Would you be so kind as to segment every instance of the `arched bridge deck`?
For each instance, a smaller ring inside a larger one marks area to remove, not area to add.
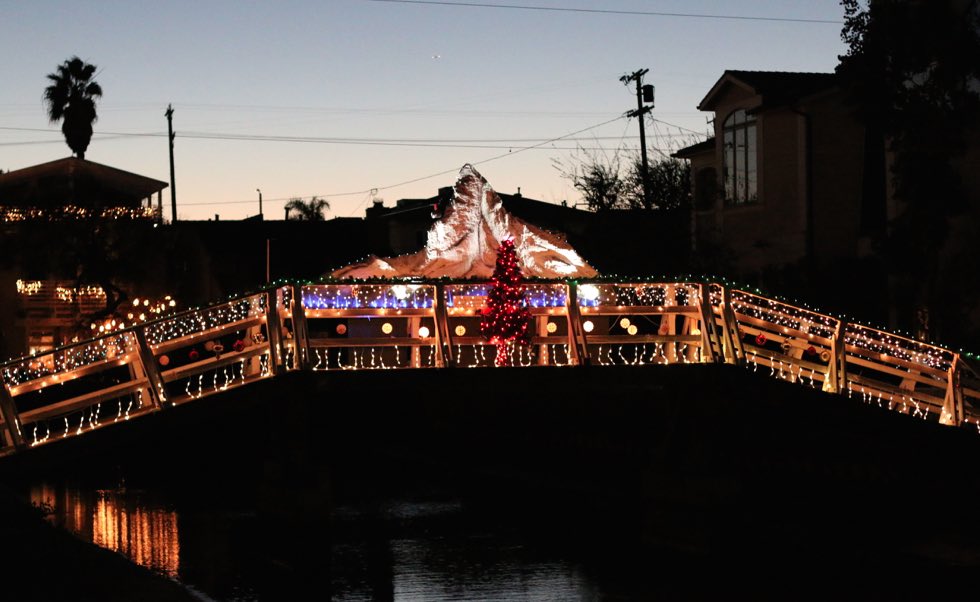
[[[457,369],[493,365],[496,349],[479,337],[479,322],[489,282],[406,281],[365,283],[285,284],[201,309],[186,312],[34,356],[17,359],[0,366],[0,456],[71,437],[292,371],[313,370]],[[526,283],[525,290],[536,330],[530,347],[514,350],[512,365],[556,367],[724,362],[741,365],[754,372],[885,407],[920,419],[980,429],[980,383],[956,352],[715,282],[619,282],[555,281]]]

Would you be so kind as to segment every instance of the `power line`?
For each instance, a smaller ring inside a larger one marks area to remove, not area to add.
[[[191,132],[177,135],[185,139],[243,141],[311,143],[346,145],[367,145],[446,148],[511,149],[515,144],[538,143],[547,143],[555,140],[547,138],[363,138],[241,134],[214,132]],[[99,140],[105,140],[132,137],[165,137],[166,133],[106,132],[95,133]],[[576,142],[622,141],[622,136],[602,136],[580,137],[568,136],[560,140]],[[29,131],[61,135],[55,129],[0,127],[1,130]],[[9,146],[37,144],[60,143],[61,140],[0,143],[0,146]],[[669,134],[665,137],[685,137],[681,134]],[[566,147],[553,147],[557,150],[573,150]]]
[[[567,139],[583,133],[615,122],[626,117],[618,116],[609,120],[583,128],[567,134],[548,139],[536,144],[520,148],[472,163],[474,165],[480,165],[518,154],[525,151],[532,150],[557,141]],[[316,196],[330,198],[359,195],[372,195],[383,190],[388,190],[456,172],[456,169],[450,169],[384,186],[355,191],[336,193],[321,193],[303,196]],[[254,203],[254,199],[239,201],[227,201],[203,203],[183,203],[182,206],[194,206]],[[270,201],[284,201],[297,197],[266,199]],[[367,200],[367,196],[363,201],[350,212],[355,213]]]
[[[556,7],[508,4],[494,4],[475,2],[454,2],[434,0],[366,0],[373,2],[380,2],[404,4],[450,6],[473,8],[487,8],[535,11],[622,15],[712,19],[730,20],[807,23],[842,25],[843,21],[835,20],[779,17],[766,17],[696,13],[684,13],[586,8]]]

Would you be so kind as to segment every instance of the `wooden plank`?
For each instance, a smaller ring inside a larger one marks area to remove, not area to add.
[[[679,343],[696,344],[700,345],[702,341],[701,335],[655,335],[649,334],[639,335],[630,335],[589,335],[589,345],[602,344],[647,344],[670,343],[674,342]]]
[[[870,368],[879,372],[885,373],[900,377],[906,380],[911,380],[924,385],[942,388],[946,388],[946,378],[938,379],[931,378],[918,374],[908,372],[886,365],[864,359],[864,358],[851,355],[847,357],[847,362],[852,364]]]
[[[947,371],[934,368],[924,364],[915,363],[892,355],[888,355],[873,351],[868,349],[847,344],[845,348],[849,357],[860,357],[869,361],[884,363],[891,363],[912,370],[917,370],[934,376],[945,381]]]
[[[233,351],[221,354],[220,357],[211,357],[189,364],[163,371],[161,375],[164,381],[168,383],[236,363],[244,359],[262,355],[268,352],[270,345],[267,342],[253,345],[238,352]]]
[[[747,357],[747,361],[758,361],[758,358],[764,358],[768,361],[777,361],[787,365],[795,365],[822,374],[826,371],[826,366],[820,363],[807,361],[801,358],[792,358],[770,350],[754,346],[752,346],[752,350],[747,353],[753,357]],[[764,364],[768,367],[770,364]]]
[[[10,387],[10,394],[15,397],[51,386],[74,380],[112,368],[121,366],[132,361],[137,361],[137,351],[133,351],[110,359],[100,360],[66,372],[51,373],[45,376]]]
[[[833,326],[827,324],[821,321],[813,320],[807,320],[797,316],[744,303],[742,307],[746,306],[757,309],[763,314],[774,314],[777,316],[793,322],[809,322],[811,326],[825,330],[833,330]],[[747,313],[740,308],[732,307],[732,311],[741,316],[743,320],[749,320],[760,323],[767,324],[772,324],[774,329],[779,330],[785,329],[806,337],[807,333],[802,330],[756,316]]]
[[[579,311],[577,296],[577,284],[571,282],[567,284],[566,305],[567,332],[568,336],[569,349],[573,352],[569,362],[575,365],[590,365],[588,345],[588,336],[583,327],[582,316]]]
[[[141,366],[142,371],[149,383],[148,389],[150,405],[155,409],[160,410],[166,401],[166,394],[164,386],[164,382],[161,377],[156,358],[150,350],[145,335],[145,330],[141,327],[135,330],[139,352],[137,358]]]
[[[293,343],[296,349],[296,356],[295,367],[299,369],[308,369],[310,365],[308,322],[309,310],[304,307],[303,302],[303,286],[296,284],[292,285],[291,310]]]
[[[677,314],[698,315],[698,310],[696,306],[601,306],[597,307],[580,307],[580,313],[584,316],[632,315],[648,315]]]
[[[436,367],[451,367],[455,365],[452,349],[452,335],[449,330],[449,321],[446,311],[445,301],[446,297],[445,286],[438,283],[435,288],[435,294],[433,300],[433,315],[436,345]]]
[[[812,333],[808,333],[769,322],[750,316],[735,312],[736,318],[743,330],[750,331],[754,334],[761,332],[765,333],[768,338],[771,335],[786,338],[806,339],[807,341],[827,347],[831,346],[831,339]]]
[[[240,330],[246,330],[265,321],[265,316],[261,315],[232,322],[215,327],[206,331],[202,331],[189,334],[160,343],[148,345],[155,356],[167,352],[194,344],[202,340],[208,340],[217,338],[229,332]]]
[[[713,305],[711,309],[711,313],[716,316],[715,324],[720,327],[722,346],[721,352],[724,359],[724,363],[737,364],[737,357],[735,353],[732,338],[738,335],[737,324],[730,324],[725,311],[724,300],[727,288],[721,286],[722,302],[717,308],[717,314]],[[731,330],[734,326],[735,330]]]
[[[733,289],[731,293],[744,297],[764,300],[770,303],[793,309],[800,312],[804,312],[810,315],[815,316],[836,322],[839,320],[836,317],[809,309],[800,308],[791,304],[759,295],[751,292],[740,289]]]
[[[710,299],[708,287],[704,284],[699,285],[698,300],[699,298],[698,311],[702,335],[702,356],[705,362],[710,363],[718,362],[718,354],[721,350],[721,343],[717,336],[717,331],[710,303]],[[717,353],[715,346],[717,343]]]
[[[305,312],[307,319],[342,318],[364,318],[384,316],[392,318],[403,317],[433,317],[433,310],[426,308],[361,308],[339,309],[318,309],[306,308]],[[456,315],[450,310],[450,315]]]
[[[435,337],[420,338],[419,337],[375,337],[353,338],[314,338],[309,341],[311,348],[333,348],[376,347],[388,348],[401,347],[428,347],[438,345]],[[459,344],[460,337],[455,337],[453,344]]]
[[[723,299],[722,310],[727,330],[731,331],[730,332],[733,345],[732,350],[732,355],[734,359],[734,363],[739,364],[743,362],[745,358],[744,349],[742,346],[741,335],[739,325],[731,306],[732,303],[730,294],[730,290],[727,287],[723,289]]]
[[[67,414],[80,409],[89,407],[101,402],[135,392],[147,386],[147,379],[140,379],[102,389],[21,413],[21,420],[25,423],[35,422]]]
[[[284,353],[282,341],[282,328],[279,317],[280,318],[278,302],[278,288],[266,289],[266,310],[265,321],[270,353],[270,370],[273,375],[277,374],[286,370],[284,363]]]

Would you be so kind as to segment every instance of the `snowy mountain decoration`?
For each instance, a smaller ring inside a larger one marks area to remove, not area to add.
[[[560,236],[527,223],[505,211],[501,200],[486,180],[470,164],[462,166],[454,190],[454,197],[439,220],[432,225],[428,233],[426,246],[418,252],[389,258],[370,256],[367,260],[338,269],[329,275],[336,278],[402,277],[415,276],[427,277],[490,278],[493,272],[500,243],[508,238],[513,240],[520,269],[525,277],[558,278],[594,277],[598,273]]]

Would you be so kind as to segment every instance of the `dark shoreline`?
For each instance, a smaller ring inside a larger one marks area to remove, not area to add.
[[[144,602],[180,602],[200,600],[179,584],[133,563],[123,556],[77,538],[70,533],[47,522],[40,511],[32,507],[6,487],[0,487],[0,536],[3,573],[7,576],[3,588],[3,599],[21,602],[44,601],[87,601],[126,602],[136,600]]]

